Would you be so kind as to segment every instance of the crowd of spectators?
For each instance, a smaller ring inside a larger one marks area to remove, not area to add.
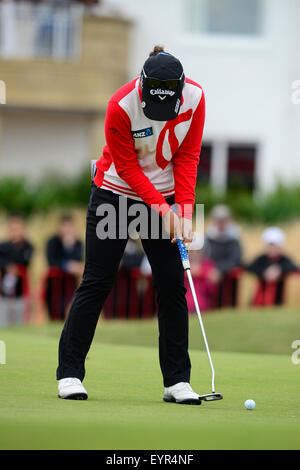
[[[214,207],[211,213],[211,222],[206,231],[203,249],[199,251],[190,250],[191,268],[200,308],[204,311],[225,307],[233,307],[237,306],[240,279],[245,271],[254,274],[257,279],[256,291],[251,295],[250,304],[256,306],[281,305],[284,301],[284,290],[286,277],[290,273],[299,271],[297,264],[283,253],[283,248],[285,240],[285,233],[278,227],[270,227],[262,232],[262,253],[249,263],[244,262],[240,231],[233,219],[230,209],[222,204]],[[189,285],[186,283],[189,312],[194,309],[193,301]]]
[[[289,273],[298,271],[298,265],[284,254],[283,248],[285,240],[285,233],[279,227],[269,227],[262,234],[263,249],[261,254],[249,263],[244,263],[240,231],[232,216],[230,209],[222,204],[213,208],[203,243],[200,236],[196,235],[189,252],[192,274],[200,308],[204,312],[225,307],[233,307],[237,305],[240,279],[245,271],[252,273],[257,279],[255,292],[251,294],[250,303],[255,306],[280,305],[284,302],[284,290],[286,277]],[[28,271],[35,249],[26,236],[26,226],[23,214],[13,213],[7,217],[7,238],[0,243],[0,326],[23,323],[29,321],[36,304],[42,305],[50,320],[63,320],[83,272],[83,244],[77,235],[73,218],[69,215],[61,216],[56,232],[46,243],[44,255],[47,262],[47,268],[36,291],[31,286]],[[151,275],[151,268],[139,242],[129,239],[114,286],[104,306],[104,314],[109,318],[143,318],[155,315],[155,299]],[[194,312],[194,303],[188,282],[186,282],[188,307],[190,312]]]

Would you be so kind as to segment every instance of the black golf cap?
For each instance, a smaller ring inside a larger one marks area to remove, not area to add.
[[[140,83],[142,90],[142,105],[145,116],[152,120],[163,121],[168,121],[174,119],[179,113],[184,83],[185,79],[182,65],[180,61],[172,55],[163,51],[159,51],[148,58],[145,63],[142,70]]]

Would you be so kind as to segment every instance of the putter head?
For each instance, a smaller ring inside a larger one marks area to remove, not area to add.
[[[200,400],[209,401],[214,401],[223,399],[223,395],[220,393],[210,393],[212,394],[199,395]]]

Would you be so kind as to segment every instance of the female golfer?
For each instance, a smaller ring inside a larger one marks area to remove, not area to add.
[[[162,399],[169,402],[200,404],[199,395],[193,391],[189,383],[191,366],[188,351],[188,311],[185,297],[184,272],[176,242],[175,235],[188,244],[192,239],[192,214],[194,202],[197,167],[199,160],[205,115],[205,101],[202,89],[197,83],[185,77],[182,65],[178,59],[164,51],[164,47],[156,46],[143,66],[140,76],[122,87],[113,95],[108,104],[105,125],[106,144],[102,156],[97,162],[87,214],[86,239],[86,261],[82,282],[76,293],[60,338],[58,374],[58,397],[68,399],[86,399],[88,395],[82,384],[85,374],[85,359],[90,347],[101,310],[111,288],[128,239],[128,228],[133,218],[133,205],[139,203],[146,210],[147,220],[140,229],[142,244],[151,265],[158,306],[159,338],[159,357],[165,391]],[[101,230],[105,210],[116,215],[113,222],[107,221],[110,227],[105,238]],[[153,236],[157,229],[153,221],[158,220],[163,228],[157,236]],[[171,207],[175,202],[176,214]]]

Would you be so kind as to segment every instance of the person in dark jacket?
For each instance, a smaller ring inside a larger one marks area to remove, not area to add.
[[[233,268],[241,265],[242,251],[240,241],[240,233],[237,225],[233,222],[231,212],[227,206],[222,205],[218,205],[213,208],[211,215],[212,221],[207,230],[204,245],[204,255],[214,261],[218,269],[220,277],[226,275]]]
[[[49,266],[59,268],[64,271],[77,276],[82,274],[83,264],[82,265],[83,255],[83,244],[77,237],[73,218],[68,215],[63,215],[60,220],[59,228],[57,234],[48,240],[47,247],[47,258]]]
[[[282,248],[285,241],[285,234],[279,227],[269,227],[262,233],[262,240],[265,245],[265,252],[253,260],[247,267],[247,269],[258,277],[260,282],[253,301],[253,305],[282,305],[284,298],[284,287],[286,275],[299,269],[295,263],[288,257],[282,253]]]
[[[207,230],[204,242],[203,252],[203,256],[213,261],[217,272],[217,276],[219,284],[218,298],[215,303],[215,307],[230,306],[235,306],[237,293],[237,279],[231,277],[231,273],[234,268],[241,266],[242,262],[242,250],[240,240],[240,233],[239,229],[232,219],[232,215],[230,209],[224,205],[216,205],[211,212],[211,223]]]
[[[47,245],[47,259],[49,267],[46,284],[46,302],[48,307],[50,318],[54,320],[62,320],[65,318],[66,310],[75,292],[79,278],[82,274],[83,270],[83,244],[77,237],[73,218],[69,215],[63,215],[60,220],[59,226],[57,234],[48,240]]]
[[[10,323],[19,324],[23,322],[24,318],[24,299],[29,293],[29,286],[27,269],[30,263],[33,253],[33,245],[26,239],[25,230],[25,220],[23,214],[16,212],[9,214],[7,224],[7,228],[8,236],[6,241],[0,243],[0,292],[1,296],[0,317],[0,325],[4,326]]]

